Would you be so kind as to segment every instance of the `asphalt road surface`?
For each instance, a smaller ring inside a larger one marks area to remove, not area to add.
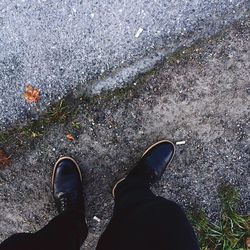
[[[244,16],[249,9],[249,1],[245,0],[156,0],[121,1],[117,0],[89,1],[82,0],[0,0],[0,128],[6,128],[11,125],[37,117],[40,113],[38,109],[42,111],[51,104],[71,92],[77,96],[87,93],[98,93],[103,89],[115,88],[134,79],[138,73],[144,72],[153,67],[160,60],[181,46],[188,46],[195,40],[214,34],[223,27]],[[26,103],[23,97],[25,87],[29,84],[41,90],[41,100],[38,107]]]
[[[84,189],[86,193],[86,212],[89,235],[82,249],[93,250],[100,236],[110,219],[114,203],[111,193],[111,188],[115,181],[123,177],[134,165],[147,147],[158,140],[168,139],[174,142],[185,140],[185,144],[177,146],[175,157],[159,183],[153,186],[153,191],[157,194],[177,202],[187,210],[191,207],[202,208],[214,220],[219,217],[220,207],[217,188],[220,184],[228,182],[238,188],[242,199],[240,210],[245,214],[250,212],[249,185],[249,135],[250,123],[249,116],[250,72],[249,68],[250,22],[246,19],[225,30],[218,36],[201,41],[190,49],[183,50],[179,56],[171,59],[159,66],[152,72],[136,81],[131,88],[96,97],[87,103],[80,104],[77,116],[65,124],[55,124],[44,129],[43,135],[23,142],[18,135],[5,144],[5,149],[11,157],[12,164],[4,170],[0,170],[0,242],[16,232],[34,232],[42,227],[57,214],[51,190],[51,177],[53,165],[60,155],[69,155],[77,160],[84,176]],[[76,140],[70,141],[65,137],[70,132]],[[95,221],[94,216],[99,218],[101,222]],[[75,127],[76,122],[80,127]]]

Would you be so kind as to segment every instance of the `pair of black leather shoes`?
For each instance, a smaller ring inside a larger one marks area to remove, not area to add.
[[[52,176],[53,194],[56,202],[57,208],[60,213],[68,209],[84,210],[84,198],[82,184],[82,177],[80,169],[75,160],[69,157],[62,157],[56,162]],[[170,163],[174,155],[175,149],[174,145],[172,142],[164,140],[165,141],[160,141],[148,148],[143,155],[138,163],[130,172],[126,177],[118,181],[115,185],[112,191],[114,197],[115,193],[117,187],[120,182],[127,178],[130,178],[131,176],[142,179],[150,184],[152,184],[161,178],[166,168]]]

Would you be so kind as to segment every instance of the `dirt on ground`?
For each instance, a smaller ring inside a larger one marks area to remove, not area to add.
[[[204,208],[209,217],[216,220],[220,210],[217,188],[221,183],[229,182],[239,188],[242,197],[241,210],[245,212],[250,210],[249,195],[249,114],[250,74],[249,63],[250,39],[249,19],[238,23],[214,37],[199,42],[192,47],[181,50],[151,72],[143,76],[126,89],[97,96],[92,100],[81,105],[77,117],[69,123],[52,125],[40,138],[31,140],[26,147],[12,151],[15,141],[5,146],[11,155],[13,165],[0,172],[0,204],[1,208],[0,219],[0,241],[14,233],[21,232],[33,232],[39,229],[57,214],[51,192],[51,176],[53,165],[59,156],[66,155],[74,157],[79,163],[84,176],[84,188],[86,192],[87,222],[89,226],[89,235],[84,245],[84,249],[94,249],[112,214],[113,200],[110,192],[113,183],[131,169],[147,147],[158,140],[168,139],[174,142],[185,140],[185,144],[177,146],[176,156],[160,182],[153,187],[154,193],[180,203],[186,211],[192,206]],[[76,140],[70,141],[65,137],[70,132]],[[100,218],[100,223],[93,219],[94,216]]]

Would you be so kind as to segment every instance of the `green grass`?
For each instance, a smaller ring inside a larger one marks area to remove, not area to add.
[[[218,190],[218,194],[220,199],[221,207],[221,214],[218,223],[214,223],[209,220],[203,210],[194,210],[190,212],[189,216],[197,234],[200,244],[201,250],[243,250],[247,249],[246,244],[246,240],[250,235],[250,215],[243,215],[238,212],[237,208],[240,200],[239,191],[235,188],[229,184],[225,184],[220,186]]]
[[[44,131],[47,126],[58,123],[65,123],[69,121],[74,119],[75,116],[76,118],[77,113],[77,109],[73,106],[69,105],[65,100],[61,100],[50,108],[48,112],[39,119],[28,123],[28,124],[19,130],[19,134],[25,136],[29,138],[34,138],[42,136]]]
[[[26,141],[37,138],[41,137],[47,129],[50,126],[54,124],[69,124],[72,129],[80,130],[80,125],[75,120],[79,111],[81,103],[86,99],[80,98],[78,102],[74,105],[64,100],[62,100],[50,107],[47,113],[43,115],[37,120],[30,121],[30,122],[23,126],[11,129],[0,133],[0,145],[5,146],[3,145],[13,144],[13,140],[15,142],[16,146],[20,146]]]

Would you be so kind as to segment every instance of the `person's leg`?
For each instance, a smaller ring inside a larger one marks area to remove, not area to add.
[[[75,250],[79,250],[83,242],[86,238],[88,232],[83,211],[76,210],[72,209],[73,210],[68,210],[63,212],[59,215],[49,222],[50,223],[35,234],[35,238],[37,243],[39,243],[41,247],[35,249],[50,249]]]
[[[116,195],[115,200],[114,214],[109,224],[100,239],[98,245],[97,250],[102,250],[107,249],[112,250],[117,249],[121,250],[125,249],[136,250],[151,250],[155,249],[160,250],[197,250],[199,249],[194,232],[183,211],[180,206],[173,202],[160,197],[155,196],[148,187],[139,184],[137,180],[125,180],[118,185],[117,190],[118,195]]]
[[[85,221],[84,208],[84,202],[82,186],[82,177],[79,168],[74,160],[68,157],[62,158],[56,163],[53,174],[53,194],[60,214],[53,219],[42,229],[35,233],[27,233],[15,234],[0,244],[0,250],[12,250],[21,249],[28,250],[32,249],[43,250],[57,249],[64,250],[78,250],[87,236],[87,226]]]
[[[35,233],[22,233],[13,235],[4,241],[0,246],[0,250],[17,250],[15,249],[24,250],[36,249],[39,250],[53,250],[57,249],[64,250],[78,250],[87,236],[87,226],[85,222],[84,215],[82,212],[74,210],[70,210],[64,212],[57,216],[53,219],[42,229]]]
[[[16,249],[23,250],[29,250],[34,249],[35,245],[36,247],[34,240],[34,234],[30,233],[19,233],[11,236],[4,241],[0,244],[0,249],[3,250],[12,250]]]
[[[161,250],[197,250],[199,249],[195,234],[182,209],[176,203],[154,195],[150,190],[151,180],[155,180],[162,175],[166,167],[172,159],[173,153],[170,146],[167,142],[163,142],[156,145],[145,155],[139,163],[124,180],[117,185],[114,192],[115,200],[115,204],[113,216],[110,222],[98,243],[97,250],[102,250],[106,249],[113,250],[117,249],[121,250],[125,249],[136,250],[150,250],[154,249]],[[159,160],[163,155],[164,158]],[[170,158],[168,154],[172,154]],[[149,159],[146,157],[149,155]]]

